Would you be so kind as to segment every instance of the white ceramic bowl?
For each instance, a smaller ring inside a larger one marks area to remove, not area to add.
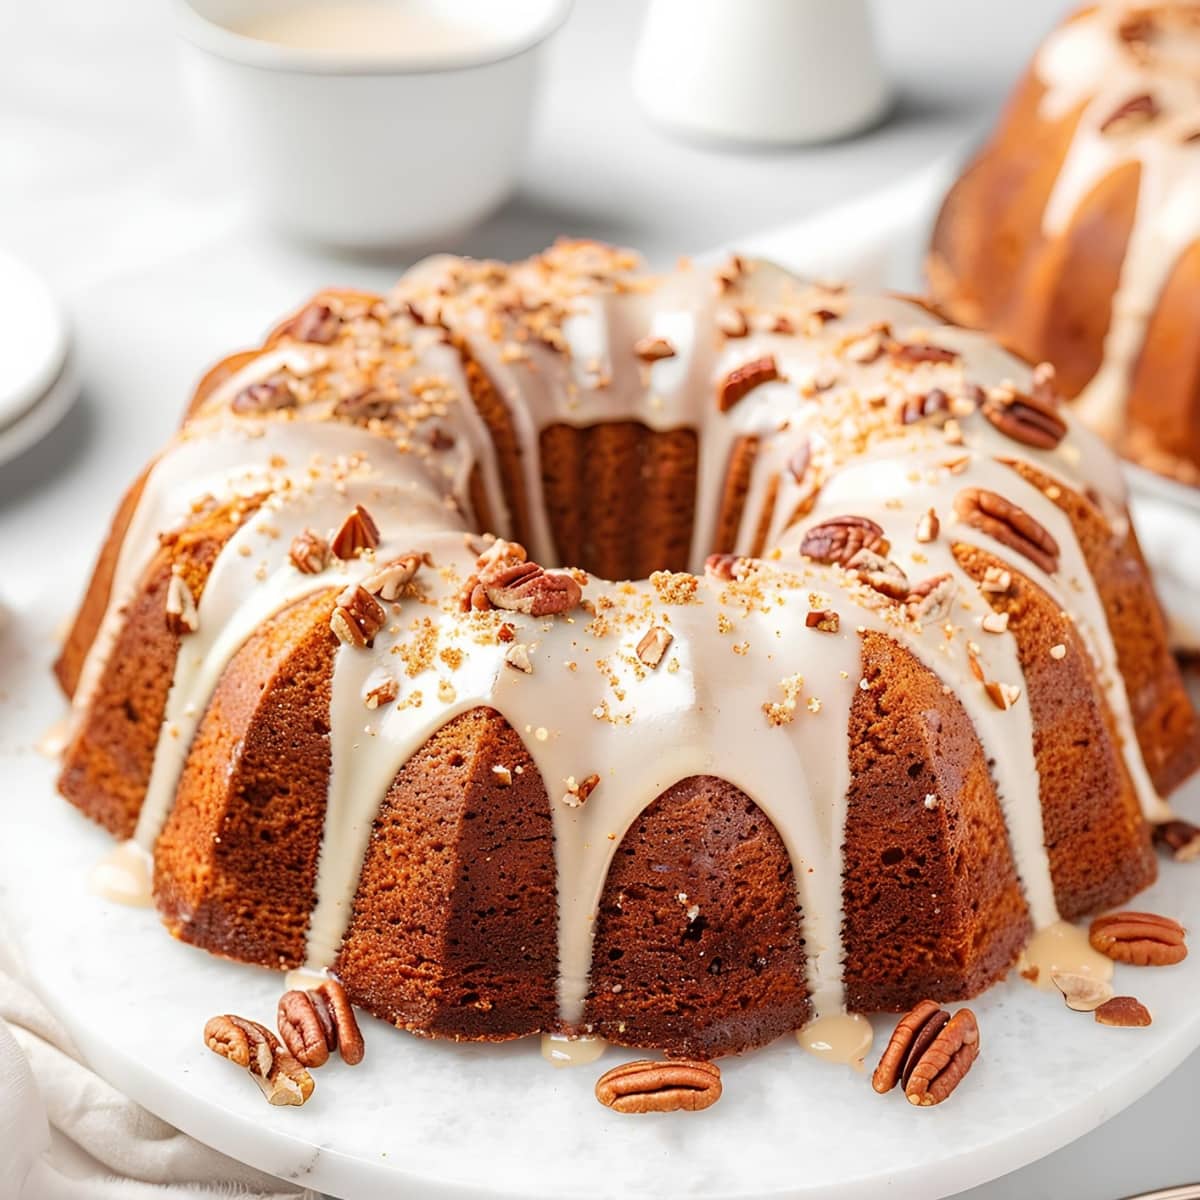
[[[268,223],[306,239],[349,247],[416,245],[460,233],[501,204],[514,186],[531,119],[540,46],[568,14],[571,0],[409,0],[475,34],[460,46],[422,57],[293,48],[233,31],[250,18],[273,13],[298,0],[172,0],[184,46],[184,77],[220,167],[242,185]]]

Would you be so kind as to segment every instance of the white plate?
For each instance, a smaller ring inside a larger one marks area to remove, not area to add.
[[[68,333],[60,307],[42,279],[24,263],[0,249],[0,329],[4,329],[5,368],[0,380],[0,463],[11,460],[45,436],[69,410],[77,394],[77,385],[68,360]]]
[[[0,908],[22,947],[33,978],[101,1075],[162,1117],[200,1139],[263,1170],[350,1198],[388,1195],[567,1197],[777,1197],[933,1200],[1008,1172],[1082,1135],[1149,1090],[1200,1043],[1200,953],[1168,970],[1119,969],[1118,986],[1142,997],[1156,1015],[1151,1029],[1109,1030],[1014,979],[974,1003],[982,1028],[982,1058],[951,1102],[933,1110],[914,1110],[897,1095],[877,1097],[865,1076],[809,1058],[790,1039],[723,1065],[725,1096],[707,1113],[656,1118],[620,1117],[600,1107],[591,1094],[598,1073],[636,1054],[611,1048],[593,1067],[557,1071],[543,1062],[533,1039],[503,1047],[459,1046],[419,1040],[366,1020],[367,1060],[356,1069],[334,1064],[317,1072],[317,1093],[303,1110],[268,1107],[250,1080],[202,1047],[205,1018],[226,1010],[270,1021],[282,986],[278,974],[217,960],[169,938],[152,912],[107,904],[87,891],[88,870],[112,843],[53,794],[54,766],[30,747],[64,708],[49,682],[50,631],[73,594],[82,564],[71,563],[7,617],[0,632]],[[1139,902],[1200,929],[1200,868],[1166,864],[1161,882]]]

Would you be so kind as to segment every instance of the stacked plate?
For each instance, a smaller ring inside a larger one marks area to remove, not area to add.
[[[61,310],[44,281],[22,262],[0,250],[0,339],[5,347],[4,371],[0,374],[0,464],[12,460],[52,430],[71,407],[78,390],[69,358],[67,327]]]

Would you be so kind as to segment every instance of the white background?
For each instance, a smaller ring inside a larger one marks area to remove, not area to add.
[[[168,15],[162,0],[0,0],[0,238],[52,279],[75,319],[84,400],[54,437],[13,464],[0,467],[0,597],[19,593],[30,555],[96,542],[118,488],[174,425],[188,383],[208,357],[259,334],[279,309],[322,283],[379,283],[379,264],[296,251],[261,232],[245,231],[233,181],[207,174],[197,153],[178,87]],[[628,76],[640,5],[634,0],[578,0],[576,12],[550,49],[547,80],[521,188],[505,209],[453,249],[508,258],[535,250],[560,233],[600,237],[634,246],[661,261],[794,219],[884,183],[950,150],[968,148],[983,133],[1029,53],[1065,6],[1056,0],[875,0],[886,59],[899,88],[898,104],[886,124],[863,137],[812,150],[731,153],[674,143],[643,122],[629,95]],[[1093,1135],[1031,1168],[969,1194],[971,1200],[1114,1200],[1134,1191],[1200,1179],[1200,1142],[1195,1133],[1200,1065],[1195,1057],[1155,1093]],[[178,262],[178,278],[207,289],[208,319],[177,339],[170,336],[173,311],[195,322],[195,296],[186,305],[168,288],[143,295],[133,283],[152,270],[159,279]],[[122,425],[113,417],[135,372],[143,395],[148,384],[161,389],[161,407]],[[238,276],[239,248],[249,243],[279,269],[267,279]],[[203,350],[182,362],[175,343]],[[1133,1035],[1114,1052],[1137,1053]],[[385,273],[396,274],[406,261],[398,256]]]

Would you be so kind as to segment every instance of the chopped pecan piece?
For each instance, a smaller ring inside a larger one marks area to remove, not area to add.
[[[508,666],[525,674],[533,674],[533,667],[528,652],[528,648],[526,644],[518,642],[513,642],[507,648],[504,655],[504,660]]]
[[[1168,853],[1177,861],[1184,862],[1194,861],[1200,858],[1200,827],[1180,819],[1172,819],[1154,826],[1153,835],[1156,846]]]
[[[1142,93],[1131,98],[1123,103],[1103,121],[1100,127],[1102,133],[1123,133],[1152,121],[1161,113],[1158,104],[1150,93]]]
[[[709,1107],[719,1099],[722,1091],[720,1071],[714,1063],[702,1061],[674,1060],[660,1062],[640,1060],[615,1067],[601,1076],[595,1087],[595,1094],[600,1103],[620,1113],[634,1113],[685,1111],[698,1111]]]
[[[366,681],[364,695],[365,706],[369,709],[374,710],[394,701],[399,696],[399,682],[381,669],[377,673],[373,671]]]
[[[583,805],[600,782],[599,774],[593,773],[577,782],[574,776],[569,776],[565,781],[565,791],[562,799],[563,803],[569,807],[579,807]]]
[[[949,574],[941,574],[922,581],[911,590],[905,599],[905,610],[913,620],[924,622],[939,623],[944,621],[950,616],[957,593],[957,588],[953,577]]]
[[[980,530],[1006,546],[1028,558],[1049,575],[1057,570],[1060,550],[1058,544],[1051,534],[1023,509],[994,492],[979,488],[966,488],[955,497],[955,513],[964,523]]]
[[[1152,1022],[1152,1017],[1146,1006],[1132,996],[1115,996],[1094,1009],[1094,1017],[1097,1023],[1114,1027],[1148,1027]]]
[[[751,574],[757,564],[757,560],[748,557],[725,553],[717,553],[708,555],[705,561],[705,571],[707,575],[725,581],[741,580]]]
[[[774,355],[767,355],[741,365],[730,372],[720,386],[718,396],[718,407],[721,412],[727,412],[752,391],[763,384],[782,379]]]
[[[386,613],[379,601],[359,584],[350,584],[337,598],[337,604],[330,620],[330,628],[339,641],[360,648],[370,645],[376,635],[383,627],[386,621]]]
[[[260,1024],[229,1013],[211,1018],[205,1025],[204,1040],[210,1050],[246,1069],[272,1105],[302,1105],[311,1096],[314,1086],[311,1076],[292,1054],[283,1048],[273,1033]]]
[[[832,518],[812,527],[805,533],[800,549],[803,555],[821,564],[847,566],[852,558],[863,548],[882,556],[889,552],[890,546],[880,526],[868,518],[847,515]]]
[[[982,407],[982,414],[996,429],[1019,443],[1036,448],[1049,450],[1055,448],[1067,433],[1067,425],[1058,412],[1055,402],[1046,396],[1045,390],[1028,395],[1006,388],[991,389]]]
[[[307,528],[293,538],[289,551],[289,559],[297,570],[305,574],[317,574],[324,570],[329,560],[330,550],[328,542],[312,530]]]
[[[665,627],[658,625],[653,625],[643,636],[639,641],[636,648],[636,654],[638,658],[644,665],[653,669],[660,664],[673,640],[673,636]]]
[[[931,344],[917,343],[895,343],[890,348],[891,357],[897,363],[905,365],[915,365],[923,363],[933,363],[944,364],[957,362],[960,356],[957,351]]]
[[[634,354],[643,361],[650,362],[675,357],[676,353],[675,349],[667,339],[660,337],[649,336],[639,339],[634,346]]]
[[[846,564],[846,568],[854,573],[865,583],[876,591],[893,600],[903,600],[909,595],[910,587],[907,577],[900,565],[865,547],[858,550]]]
[[[327,303],[313,302],[304,309],[290,322],[287,331],[291,336],[300,341],[319,344],[329,344],[335,340],[341,325],[341,319]]]
[[[392,602],[401,598],[405,588],[415,577],[423,565],[431,565],[430,554],[411,551],[388,564],[364,580],[363,585],[367,590],[387,602]]]
[[[935,510],[931,508],[918,519],[915,536],[918,543],[930,543],[936,539],[940,531],[940,522]]]
[[[811,446],[809,441],[806,437],[797,446],[788,459],[787,466],[792,477],[798,484],[803,482],[811,461]]]
[[[193,593],[178,567],[173,567],[168,583],[165,604],[165,617],[168,630],[173,634],[182,635],[195,632],[199,625],[197,608]]]
[[[928,417],[949,413],[949,396],[940,388],[932,388],[928,392],[917,395],[906,395],[897,411],[897,418],[900,424],[909,425]]]
[[[1146,912],[1123,911],[1099,917],[1092,922],[1089,932],[1089,940],[1093,948],[1116,961],[1141,966],[1163,966],[1178,963],[1186,957],[1185,931],[1179,923],[1169,918]]]
[[[1063,995],[1067,1007],[1073,1011],[1088,1012],[1093,1011],[1113,997],[1113,988],[1109,982],[1091,975],[1056,971],[1051,974],[1052,981]]]
[[[258,414],[295,407],[296,399],[286,379],[279,377],[275,377],[251,384],[237,393],[231,403],[232,411],[241,414]]]
[[[376,548],[380,542],[380,532],[369,512],[361,505],[356,505],[354,509],[344,520],[334,535],[331,544],[332,553],[339,559],[348,560],[366,550]]]
[[[839,631],[840,623],[839,613],[828,609],[812,610],[805,615],[805,626],[823,632],[835,633]]]
[[[716,318],[716,323],[719,330],[726,338],[733,339],[745,337],[749,332],[749,324],[744,312],[735,308],[721,309]]]
[[[899,1021],[874,1073],[872,1084],[877,1093],[887,1093],[899,1083],[910,1103],[920,1106],[937,1105],[949,1096],[969,1070],[979,1053],[979,1031],[976,1019],[971,1009],[960,1009],[953,1017],[931,1000],[924,1000]]]
[[[288,991],[280,998],[277,1014],[279,1033],[286,1047],[298,1062],[308,1068],[318,1068],[326,1063],[332,1051],[337,1049],[347,1065],[355,1065],[362,1061],[365,1049],[363,1039],[351,1004],[341,983],[329,978],[314,989]]]
[[[334,416],[364,424],[374,420],[386,420],[392,415],[394,408],[394,401],[376,389],[366,389],[340,399],[335,406],[333,412]]]

